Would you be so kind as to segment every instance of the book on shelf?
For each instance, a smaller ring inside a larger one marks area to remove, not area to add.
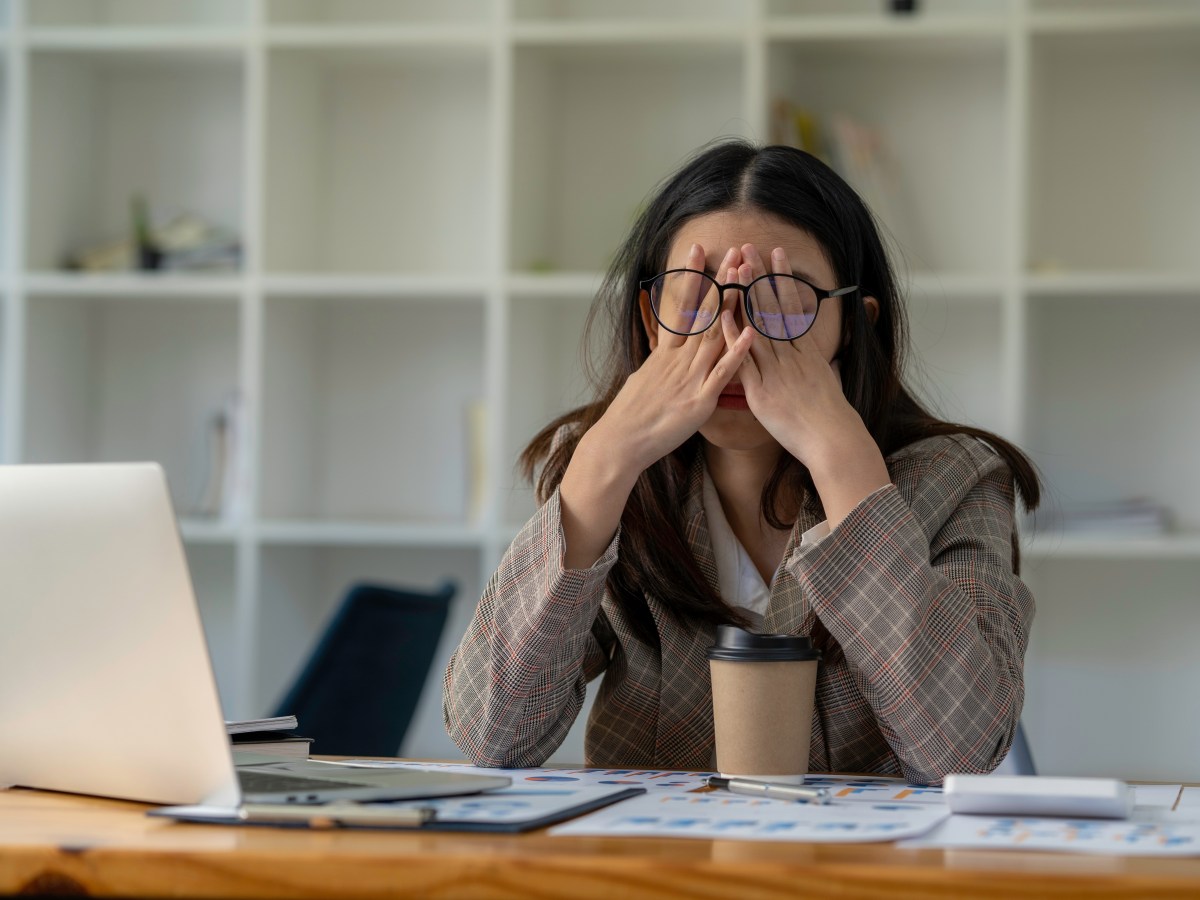
[[[812,110],[785,98],[778,98],[773,102],[770,129],[771,141],[804,150],[819,158],[850,183],[879,220],[894,228],[900,220],[902,193],[901,180],[890,151],[884,130],[845,111],[836,112],[823,117]]]
[[[466,404],[465,415],[465,432],[467,448],[466,471],[467,496],[466,501],[466,520],[473,525],[484,519],[488,495],[487,470],[487,402],[482,399],[473,399]]]
[[[240,519],[244,513],[245,493],[241,444],[244,427],[245,411],[240,392],[234,390],[227,393],[220,406],[209,418],[205,430],[207,474],[201,498],[194,510],[194,514],[203,517],[232,521]]]

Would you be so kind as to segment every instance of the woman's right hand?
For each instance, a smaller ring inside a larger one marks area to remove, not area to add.
[[[633,487],[642,472],[691,437],[714,414],[719,396],[748,355],[755,332],[747,325],[729,347],[723,334],[726,327],[733,333],[732,321],[716,323],[699,335],[681,336],[661,328],[648,312],[648,298],[642,297],[642,303],[652,351],[644,362],[628,379],[603,416],[580,439],[560,484],[561,521],[566,545],[563,564],[572,570],[592,567],[612,540]],[[735,282],[741,251],[731,248],[716,272]],[[704,272],[704,248],[693,244],[685,267]],[[721,317],[733,315],[722,308]]]
[[[715,323],[699,335],[681,336],[662,327],[648,311],[648,297],[640,298],[650,332],[651,354],[631,376],[592,430],[602,433],[606,450],[627,463],[636,475],[674,450],[695,433],[714,414],[719,396],[751,350],[754,332],[746,325],[731,346],[726,344],[725,329],[733,333],[732,313],[722,308],[719,314],[729,321]],[[735,281],[741,258],[738,248],[730,248],[717,271],[718,280]],[[699,244],[692,244],[685,268],[705,271],[705,251]],[[671,297],[664,298],[662,308],[672,309]],[[691,286],[683,282],[678,288],[689,290]]]

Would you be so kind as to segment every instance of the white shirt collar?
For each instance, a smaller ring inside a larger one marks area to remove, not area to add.
[[[770,590],[746,550],[737,538],[727,520],[714,484],[705,467],[702,494],[703,504],[718,574],[718,587],[720,595],[729,605],[744,609],[764,617],[770,598]]]
[[[703,477],[702,500],[718,574],[718,591],[727,604],[747,610],[760,616],[765,616],[770,599],[770,590],[748,553],[733,532],[724,513],[715,485],[705,466]],[[801,535],[800,546],[805,548],[817,543],[831,532],[826,521],[821,521]]]

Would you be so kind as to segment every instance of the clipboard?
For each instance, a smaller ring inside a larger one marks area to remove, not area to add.
[[[645,793],[643,787],[588,787],[569,790],[502,789],[481,794],[432,800],[361,803],[344,801],[318,805],[272,805],[248,804],[235,809],[199,806],[176,806],[148,810],[147,815],[185,823],[329,830],[336,829],[455,831],[497,833],[519,833],[559,823]]]

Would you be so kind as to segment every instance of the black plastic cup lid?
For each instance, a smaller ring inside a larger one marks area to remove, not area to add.
[[[730,661],[803,661],[820,660],[821,652],[813,647],[809,637],[777,634],[755,634],[734,626],[723,626],[717,628],[716,644],[709,649],[707,656],[709,660]]]

